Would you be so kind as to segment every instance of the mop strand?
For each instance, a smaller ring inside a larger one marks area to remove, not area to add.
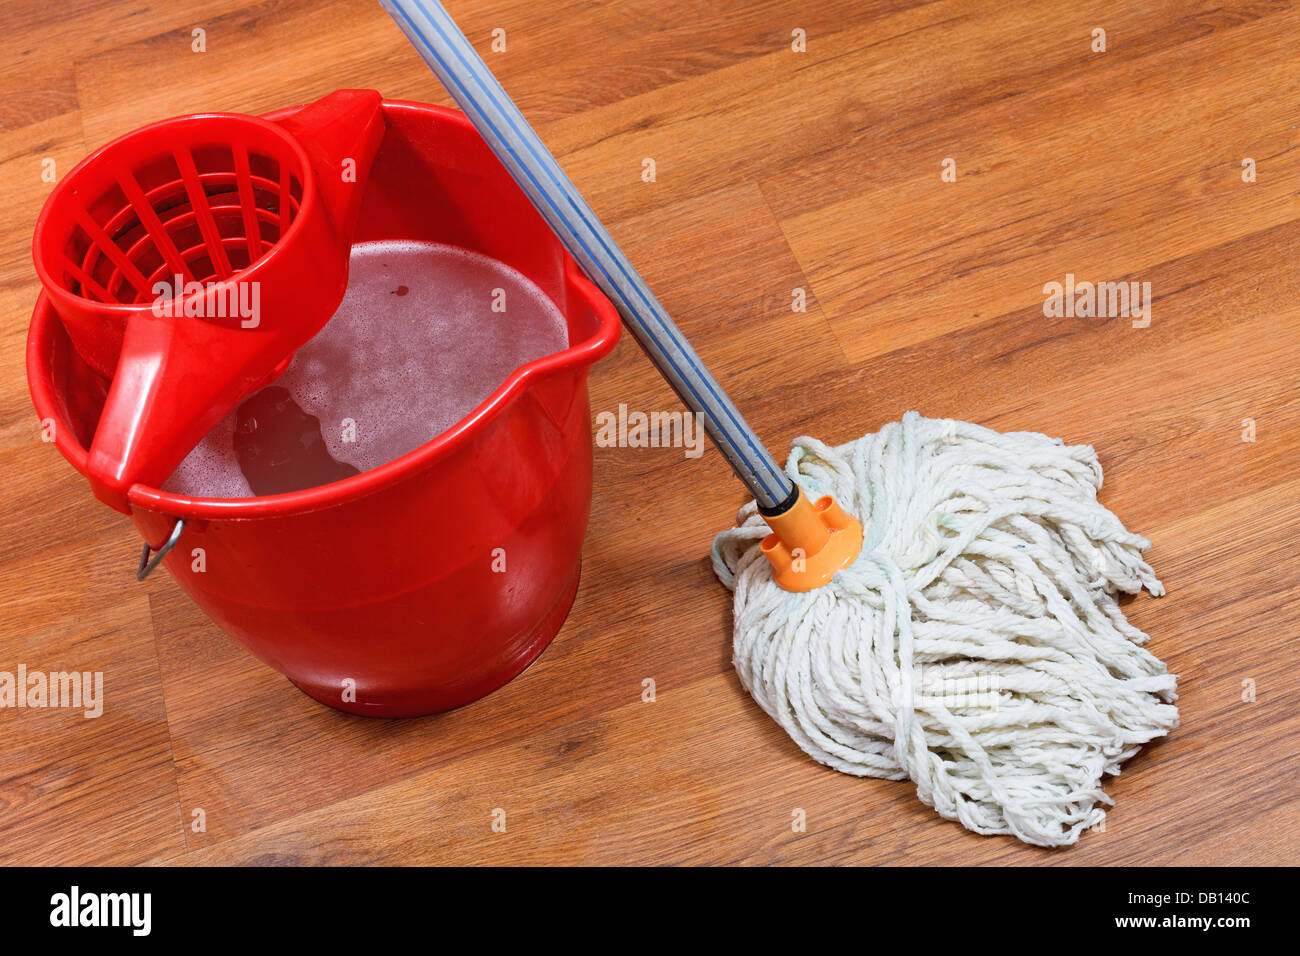
[[[712,560],[719,579],[734,592],[734,664],[746,689],[810,757],[851,775],[914,780],[920,800],[979,834],[1009,834],[1040,846],[1068,845],[1105,818],[1102,774],[1118,774],[1124,760],[1177,726],[1176,679],[1143,645],[1148,637],[1128,623],[1116,599],[1118,591],[1165,593],[1139,552],[1150,546],[1095,500],[1103,476],[1094,450],[1034,433],[999,433],[970,423],[929,419],[912,412],[876,433],[835,448],[806,437],[795,440],[786,472],[814,498],[828,493],[865,525],[861,555],[826,586],[801,594],[779,588],[758,546],[769,530],[752,501],[740,510],[736,527],[716,535]]]

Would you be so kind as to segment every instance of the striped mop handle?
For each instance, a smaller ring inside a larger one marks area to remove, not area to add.
[[[765,512],[780,512],[793,505],[796,489],[706,367],[458,27],[437,0],[379,0],[586,273],[616,306],[625,324],[688,408],[702,415],[706,431]]]

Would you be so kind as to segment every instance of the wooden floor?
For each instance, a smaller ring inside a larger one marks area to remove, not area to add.
[[[707,548],[746,497],[716,452],[686,461],[680,450],[599,448],[582,586],[567,624],[538,663],[495,695],[450,714],[393,723],[348,717],[317,705],[224,637],[164,574],[136,584],[137,536],[42,438],[26,390],[22,349],[37,286],[29,254],[33,222],[51,185],[40,176],[47,157],[60,174],[109,138],[161,117],[200,110],[266,111],[346,87],[375,87],[392,99],[449,100],[373,0],[16,1],[0,7],[0,176],[6,203],[0,242],[0,448],[5,494],[0,543],[0,670],[103,670],[107,703],[97,721],[65,710],[0,710],[0,861],[8,863],[436,863],[1275,864],[1300,862],[1296,759],[1300,510],[1300,14],[1291,3],[891,0],[624,0],[449,0],[448,6],[664,302],[779,456],[799,433],[845,442],[911,410],[1095,444],[1106,472],[1103,502],[1155,544],[1148,556],[1170,592],[1126,607],[1180,680],[1181,728],[1131,762],[1107,787],[1118,802],[1104,829],[1059,852],[974,835],[920,805],[910,784],[848,778],[810,762],[747,697],[730,667],[730,597],[711,575]],[[1151,282],[1151,322],[1044,317],[1043,286],[1066,277]],[[593,409],[673,409],[670,392],[629,337],[591,376]],[[791,832],[795,807],[807,812],[807,833]],[[807,290],[807,312],[791,312],[795,288]],[[489,50],[495,28],[505,29],[506,52]],[[656,681],[657,701],[641,701],[644,679]],[[494,809],[506,810],[506,832],[492,832]],[[655,160],[656,182],[642,182],[643,159]],[[806,52],[792,51],[793,30],[806,30]],[[192,52],[194,28],[205,30],[206,52]]]

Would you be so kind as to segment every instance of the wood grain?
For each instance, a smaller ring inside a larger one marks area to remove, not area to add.
[[[587,2],[449,1],[448,6],[774,451],[805,432],[838,444],[913,409],[1095,444],[1107,473],[1103,501],[1155,545],[1148,554],[1170,594],[1127,601],[1126,611],[1180,678],[1181,728],[1134,759],[1107,788],[1117,802],[1105,829],[1058,853],[968,833],[919,804],[909,784],[853,779],[811,763],[749,699],[730,670],[730,596],[712,579],[707,547],[745,497],[715,451],[690,461],[677,449],[595,449],[595,493],[578,600],[562,632],[538,662],[497,694],[454,712],[411,721],[358,720],[320,707],[234,645],[164,575],[135,584],[136,536],[42,439],[25,389],[24,334],[37,287],[30,260],[31,227],[50,187],[39,174],[47,156],[61,173],[107,139],[160,117],[204,109],[263,111],[348,86],[375,87],[391,98],[449,101],[387,16],[370,0],[18,3],[0,8],[0,176],[6,184],[7,223],[0,235],[0,446],[6,492],[0,547],[0,668],[103,670],[107,702],[97,721],[65,710],[0,710],[0,861],[8,863],[695,863],[1294,864],[1300,861],[1295,755],[1300,516],[1300,362],[1300,13],[1285,2],[1115,4],[1112,0],[1036,0],[1023,4],[760,0]],[[1153,321],[1043,317],[1043,285],[1065,277],[1151,282]],[[629,339],[591,373],[592,408],[673,409],[672,394]],[[507,52],[488,51],[496,27],[506,29]],[[193,28],[206,30],[207,53],[191,52]],[[807,30],[807,52],[791,51],[793,29]],[[657,181],[640,181],[644,158],[656,160]],[[1107,30],[1107,52],[1091,50],[1095,27]],[[794,809],[807,812],[807,833],[791,831]],[[1243,158],[1256,160],[1256,182],[1242,181]],[[656,681],[656,701],[641,701],[644,679]],[[808,310],[789,308],[801,287]]]

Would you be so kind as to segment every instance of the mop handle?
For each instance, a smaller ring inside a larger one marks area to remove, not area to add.
[[[437,0],[379,0],[585,272],[615,305],[627,327],[688,408],[702,416],[705,429],[765,513],[781,512],[793,504],[797,490],[706,367],[453,20]]]

